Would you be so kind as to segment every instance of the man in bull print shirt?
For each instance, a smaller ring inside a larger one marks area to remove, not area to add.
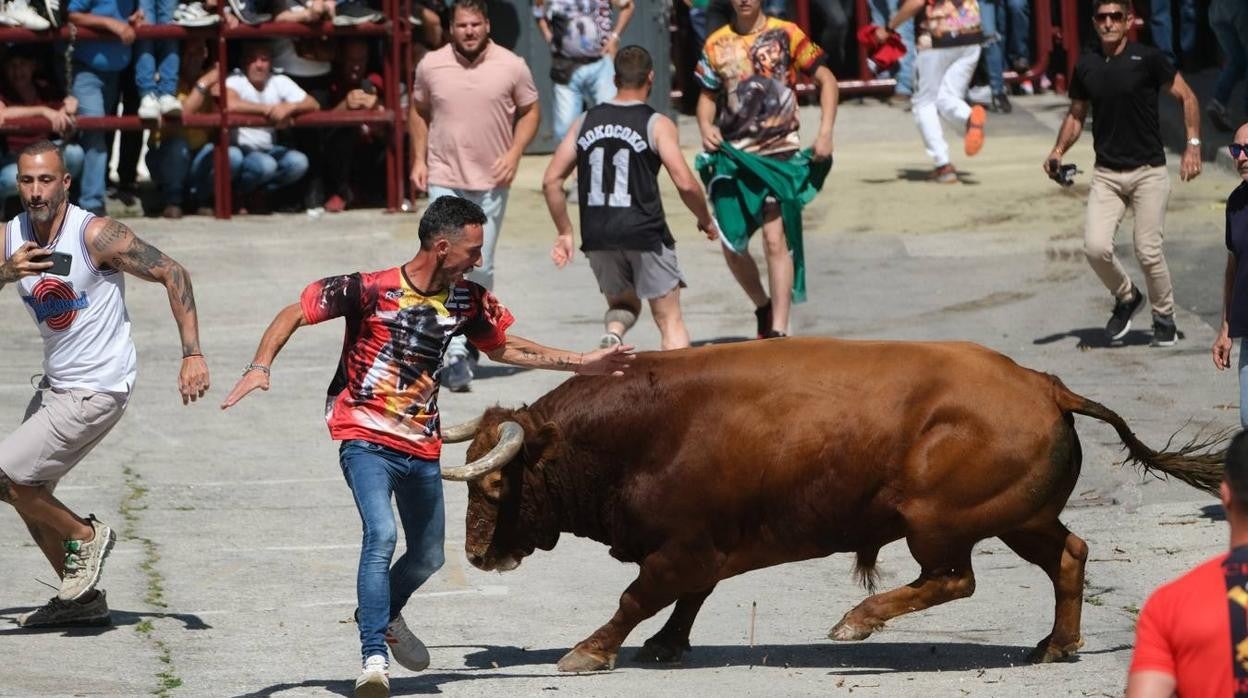
[[[364,665],[356,686],[357,695],[388,695],[388,644],[397,662],[415,672],[428,666],[429,653],[404,622],[401,611],[412,594],[442,565],[445,519],[439,461],[442,442],[437,402],[439,369],[451,337],[461,334],[494,360],[519,366],[569,371],[585,375],[619,374],[627,365],[632,347],[622,345],[585,353],[554,349],[506,333],[515,318],[489,291],[463,277],[481,263],[485,214],[477,204],[457,196],[445,196],[429,204],[419,224],[420,249],[409,262],[386,270],[325,278],[304,288],[299,301],[280,311],[264,334],[253,360],[221,407],[227,409],[255,389],[269,390],[271,362],[296,329],[338,317],[346,319],[346,335],[338,369],[330,385],[327,418],[331,437],[340,442],[340,464],[363,523],[363,541],[357,578],[358,622]],[[391,504],[392,496],[403,522],[406,552],[391,566],[397,535]]]

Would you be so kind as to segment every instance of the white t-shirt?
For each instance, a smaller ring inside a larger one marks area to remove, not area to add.
[[[247,77],[240,73],[229,75],[226,82],[227,89],[233,90],[242,100],[267,105],[301,102],[308,94],[290,78],[280,74],[272,74],[262,90],[257,90]],[[273,148],[274,128],[240,127],[234,131],[233,143],[243,149],[268,151]]]

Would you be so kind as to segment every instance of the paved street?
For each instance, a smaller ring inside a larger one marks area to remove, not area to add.
[[[354,212],[314,219],[299,215],[232,219],[128,220],[141,235],[186,265],[194,276],[203,343],[214,381],[207,402],[183,408],[174,387],[180,351],[163,289],[130,279],[127,290],[141,373],[127,416],[57,491],[76,511],[94,512],[120,533],[102,579],[116,624],[108,628],[29,633],[16,627],[15,617],[47,600],[54,577],[11,508],[0,510],[0,695],[349,696],[358,668],[358,642],[352,616],[360,524],[320,414],[343,337],[339,322],[302,329],[273,367],[273,388],[224,413],[218,409],[271,317],[310,281],[333,273],[389,267],[407,260],[417,248],[416,216]],[[976,547],[976,595],[896,621],[863,643],[832,643],[825,634],[866,592],[852,582],[852,557],[842,556],[756,571],[721,583],[700,614],[684,666],[658,668],[631,662],[631,653],[663,624],[666,613],[633,631],[613,672],[572,677],[553,670],[558,657],[608,619],[637,568],[613,561],[604,546],[568,535],[509,574],[485,574],[470,567],[463,554],[465,485],[448,482],[447,564],[407,606],[407,622],[430,647],[434,664],[420,675],[393,668],[394,695],[786,695],[951,696],[1120,695],[1137,615],[1149,590],[1225,547],[1225,526],[1212,499],[1178,482],[1163,482],[1117,466],[1121,446],[1109,426],[1079,417],[1085,465],[1063,520],[1091,546],[1083,624],[1085,646],[1075,662],[1027,666],[1026,651],[1050,631],[1054,597],[1045,575],[993,540]],[[1221,202],[1237,180],[1212,165],[1191,185],[1175,184],[1167,235],[1184,338],[1173,349],[1150,348],[1147,311],[1122,347],[1106,347],[1100,336],[1111,302],[1082,257],[1080,233],[1088,173],[1074,191],[1062,191],[1039,175],[1063,102],[1019,99],[1016,114],[990,121],[988,146],[977,161],[961,161],[965,184],[952,188],[915,181],[928,166],[909,114],[875,104],[843,104],[837,130],[837,163],[824,193],[807,212],[808,302],[795,310],[793,333],[847,338],[970,339],[1001,351],[1025,366],[1056,373],[1074,390],[1118,410],[1148,445],[1160,448],[1175,430],[1238,424],[1235,376],[1215,373],[1209,358],[1223,266]],[[544,159],[526,158],[511,201],[500,248],[497,293],[519,319],[512,332],[554,346],[590,348],[598,341],[603,306],[585,259],[556,272],[547,255],[554,234],[537,192]],[[754,334],[750,306],[727,272],[716,244],[703,240],[673,195],[667,204],[689,286],[682,299],[695,342],[728,341]],[[0,299],[0,425],[19,422],[42,357],[38,334],[12,290]],[[449,423],[475,416],[488,406],[530,403],[567,376],[486,364],[469,394],[442,393],[441,405]],[[902,544],[893,544],[880,555],[884,587],[908,583],[918,570]],[[629,339],[644,350],[658,348],[658,334],[646,313]],[[1083,169],[1091,170],[1089,137],[1073,153]],[[463,446],[450,446],[444,459],[462,463]],[[1128,231],[1119,252],[1131,259]]]

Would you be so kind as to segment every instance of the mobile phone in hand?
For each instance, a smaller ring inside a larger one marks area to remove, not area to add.
[[[39,261],[49,261],[53,263],[52,267],[42,271],[46,273],[61,276],[69,276],[72,264],[72,255],[68,253],[54,251],[48,255],[39,259]]]

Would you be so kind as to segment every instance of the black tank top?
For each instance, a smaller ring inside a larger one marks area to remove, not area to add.
[[[577,140],[578,195],[583,250],[618,250],[659,251],[663,247],[674,247],[674,241],[666,223],[657,180],[661,159],[650,143],[649,127],[656,110],[643,103],[625,104],[604,103],[590,109],[584,118]]]

